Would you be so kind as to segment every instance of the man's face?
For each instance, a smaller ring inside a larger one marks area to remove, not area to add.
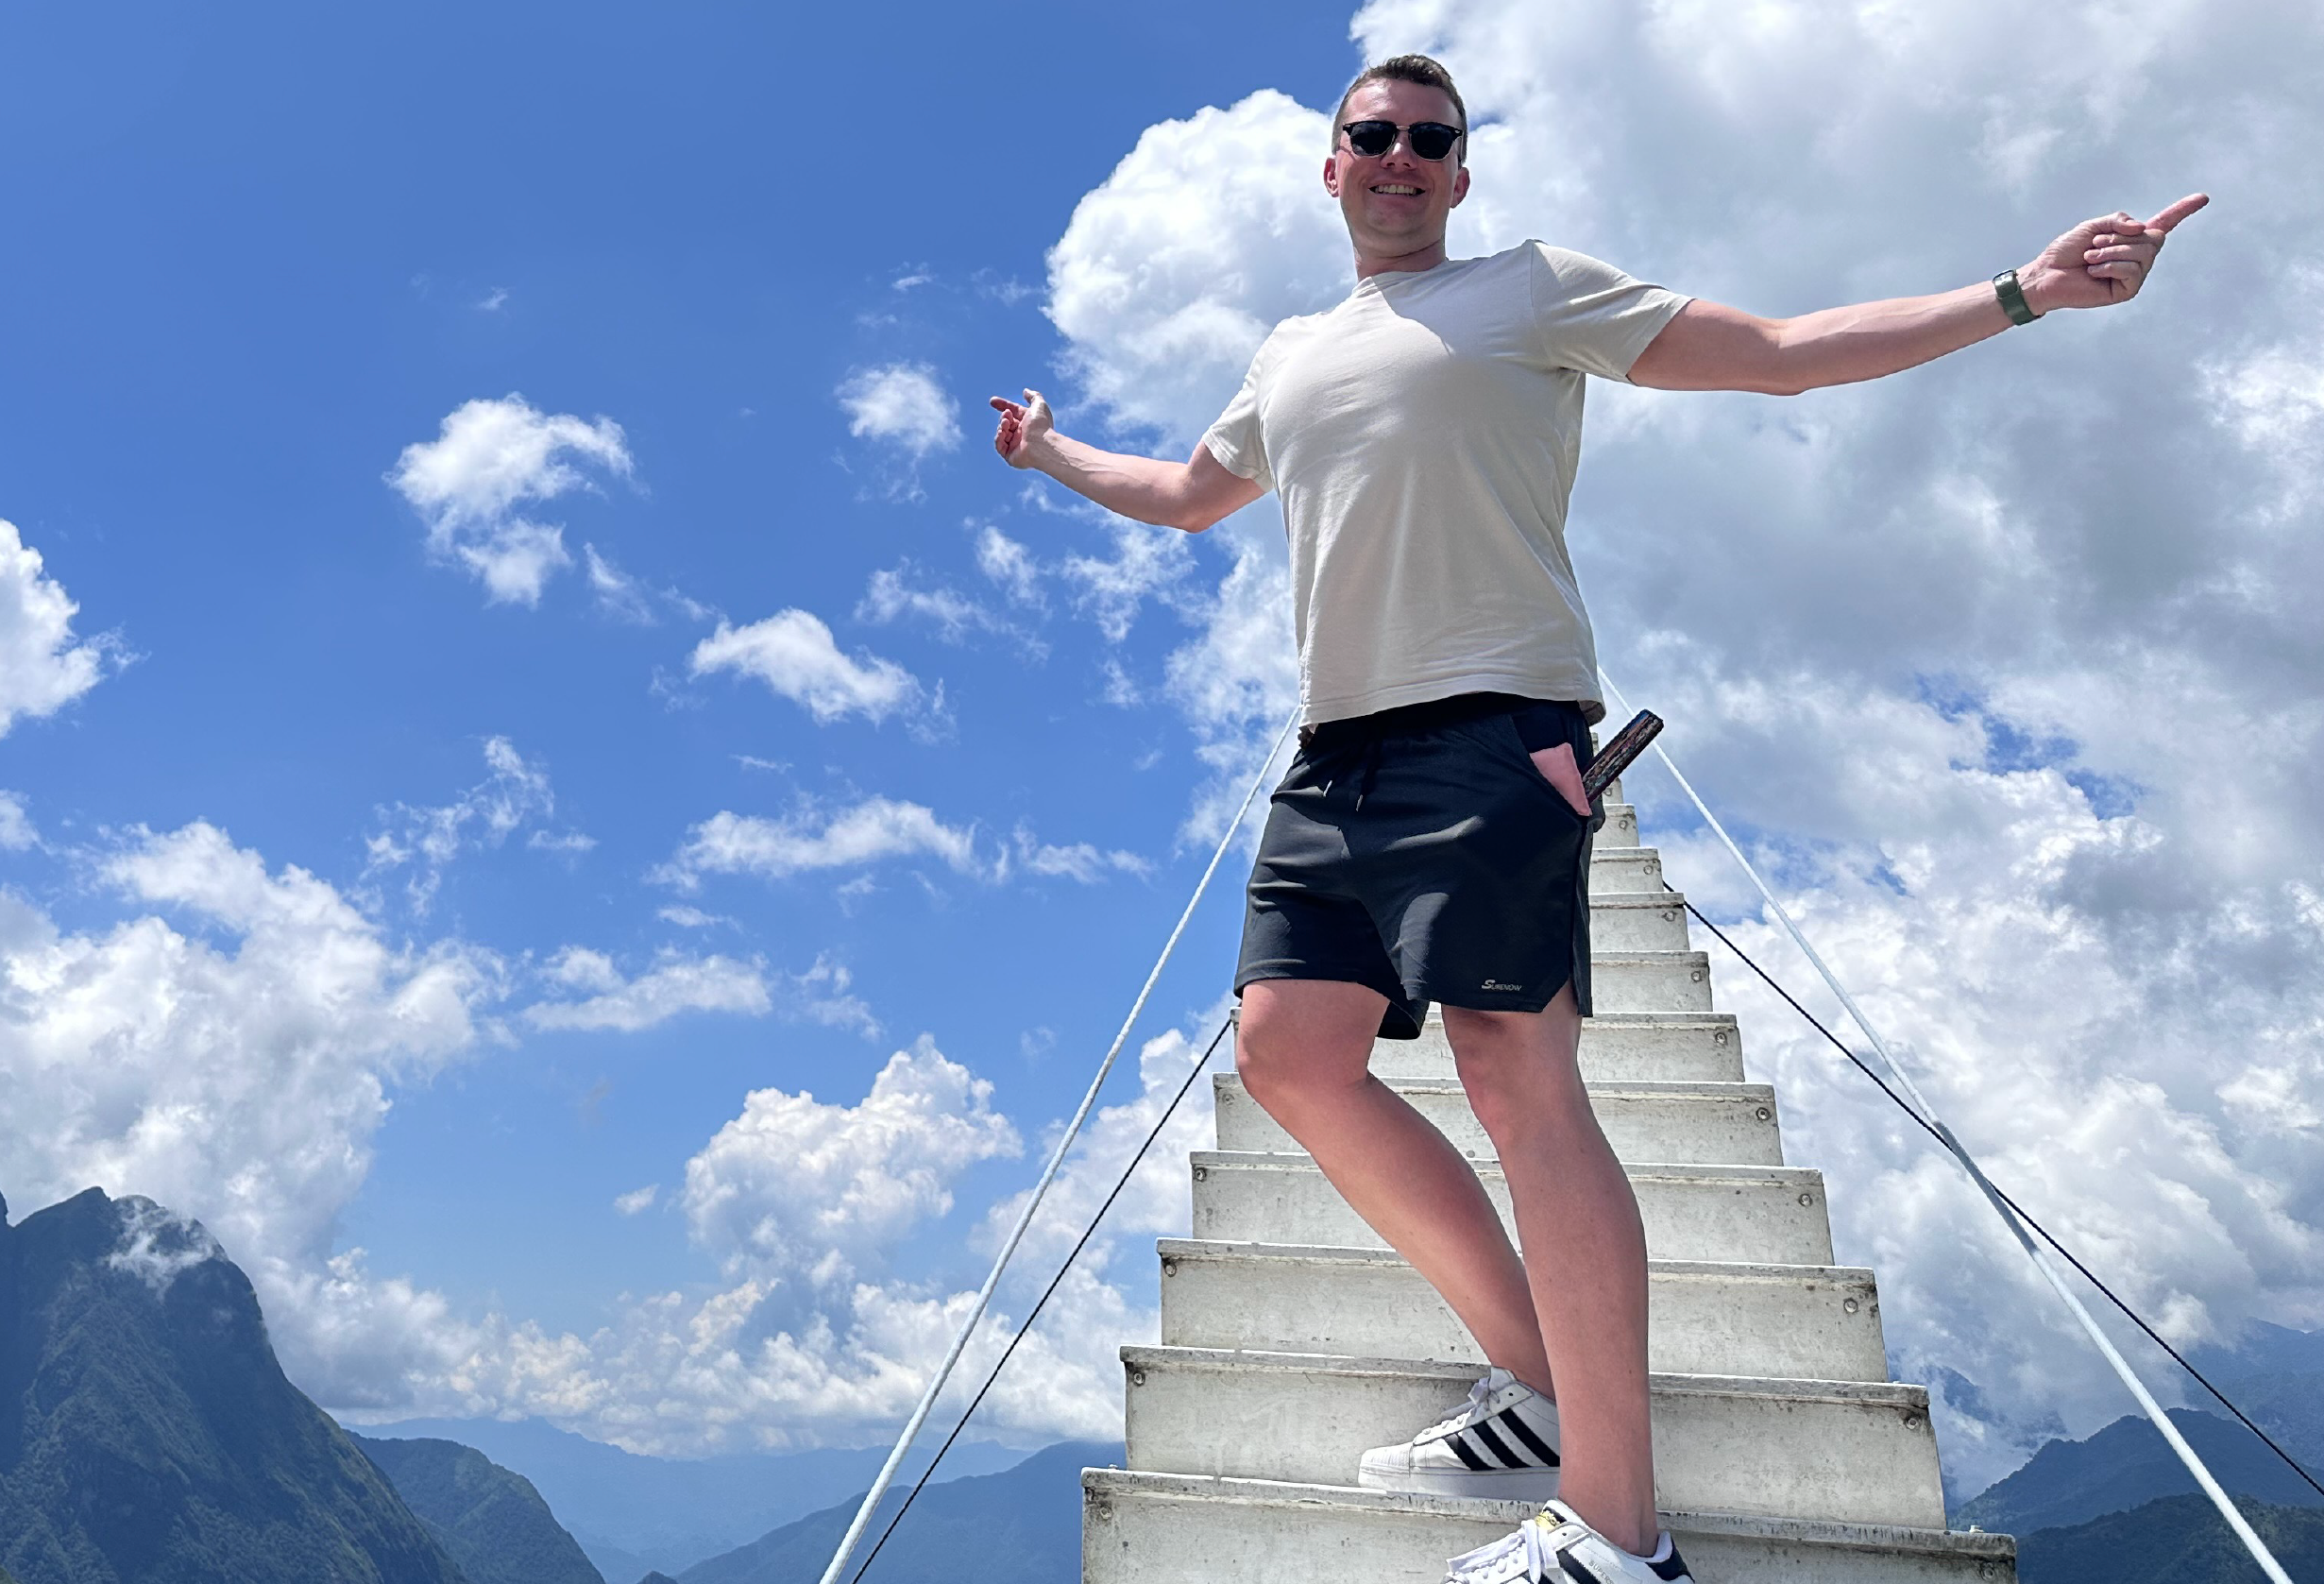
[[[1404,132],[1385,154],[1368,158],[1355,153],[1335,128],[1336,146],[1323,172],[1326,188],[1338,201],[1358,251],[1379,257],[1402,256],[1442,243],[1450,209],[1463,200],[1468,186],[1468,173],[1461,162],[1465,138],[1444,161],[1429,162],[1413,155]],[[1430,86],[1393,80],[1366,82],[1350,96],[1338,123],[1384,119],[1404,128],[1426,120],[1460,127],[1465,122],[1445,93]]]

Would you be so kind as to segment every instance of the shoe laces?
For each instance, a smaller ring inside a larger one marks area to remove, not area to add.
[[[1444,1418],[1421,1433],[1417,1439],[1426,1439],[1437,1435],[1465,1427],[1476,1419],[1483,1417],[1485,1405],[1493,1393],[1493,1378],[1488,1374],[1472,1383],[1466,1400]]]
[[[1485,1579],[1504,1577],[1538,1581],[1548,1578],[1556,1556],[1552,1544],[1564,1526],[1546,1512],[1523,1523],[1514,1532],[1492,1543],[1457,1558],[1457,1577]],[[1522,1557],[1523,1574],[1506,1573],[1508,1566]]]

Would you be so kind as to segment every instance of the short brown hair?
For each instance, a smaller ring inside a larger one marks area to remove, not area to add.
[[[1449,70],[1436,60],[1417,53],[1398,56],[1366,67],[1349,84],[1332,117],[1331,132],[1332,149],[1337,150],[1341,125],[1349,97],[1367,82],[1383,80],[1401,81],[1433,88],[1445,94],[1452,102],[1465,133],[1467,120],[1465,105]]]

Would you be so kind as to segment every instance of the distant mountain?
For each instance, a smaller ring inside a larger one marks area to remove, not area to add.
[[[0,1201],[0,1561],[25,1584],[464,1584],[460,1569],[348,1437],[280,1373],[250,1284],[201,1228],[142,1198],[114,1201],[94,1188],[10,1227]]]
[[[2261,1575],[2255,1563],[2207,1498],[2198,1494],[2165,1498],[2072,1527],[2052,1527],[2018,1537],[2019,1584],[2248,1584]],[[2240,1501],[2237,1506],[2289,1575],[2299,1579],[2324,1579],[2324,1511]]]
[[[527,1479],[495,1464],[476,1450],[442,1439],[376,1440],[355,1436],[349,1438],[390,1479],[400,1497],[457,1563],[470,1584],[607,1584],[605,1580]]]
[[[2042,1529],[2079,1524],[2105,1514],[2123,1511],[2161,1497],[2197,1492],[2193,1478],[2150,1422],[2139,1415],[2124,1417],[2081,1441],[2052,1441],[2040,1450],[2025,1466],[1958,1509],[1952,1525],[2024,1535]],[[2185,1409],[2171,1409],[2171,1421],[2229,1493],[2296,1507],[2324,1505],[2322,1499],[2239,1423]]]
[[[1008,1472],[931,1485],[919,1498],[874,1564],[865,1584],[915,1584],[940,1578],[946,1584],[1079,1584],[1082,1468],[1120,1464],[1124,1447],[1117,1443],[1062,1443],[1036,1454]],[[750,1544],[684,1570],[677,1584],[818,1584],[860,1502],[860,1495],[769,1533]],[[864,1556],[904,1497],[901,1489],[886,1497],[857,1556]]]
[[[2309,1333],[2259,1321],[2248,1322],[2231,1345],[2206,1344],[2187,1354],[2196,1368],[2225,1388],[2230,1381],[2255,1374],[2324,1373],[2324,1332]]]
[[[368,1439],[440,1438],[477,1449],[498,1464],[526,1477],[611,1584],[631,1584],[652,1568],[671,1575],[869,1487],[888,1449],[735,1454],[692,1460],[644,1456],[534,1421],[425,1420],[354,1427]],[[946,1479],[992,1472],[1021,1462],[1026,1453],[979,1442],[961,1442],[947,1456],[940,1471]],[[925,1451],[907,1463],[908,1477],[927,1465]]]

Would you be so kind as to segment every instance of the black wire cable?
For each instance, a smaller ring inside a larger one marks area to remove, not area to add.
[[[2202,1387],[2321,1496],[2324,1487],[2313,1475],[2075,1255],[1996,1184],[1993,1192],[2017,1216]],[[1684,896],[1680,898],[1686,909],[1777,995],[1864,1074],[1918,1126],[1942,1144],[1945,1143],[1936,1127],[1895,1092],[1872,1067]],[[1665,890],[1679,894],[1665,881]]]
[[[1169,1105],[1165,1108],[1052,1280],[1037,1301],[958,1422],[849,1582],[858,1584],[887,1541],[976,1410],[1091,1237],[1205,1067],[1234,1020],[1230,1013],[1189,1073]]]

